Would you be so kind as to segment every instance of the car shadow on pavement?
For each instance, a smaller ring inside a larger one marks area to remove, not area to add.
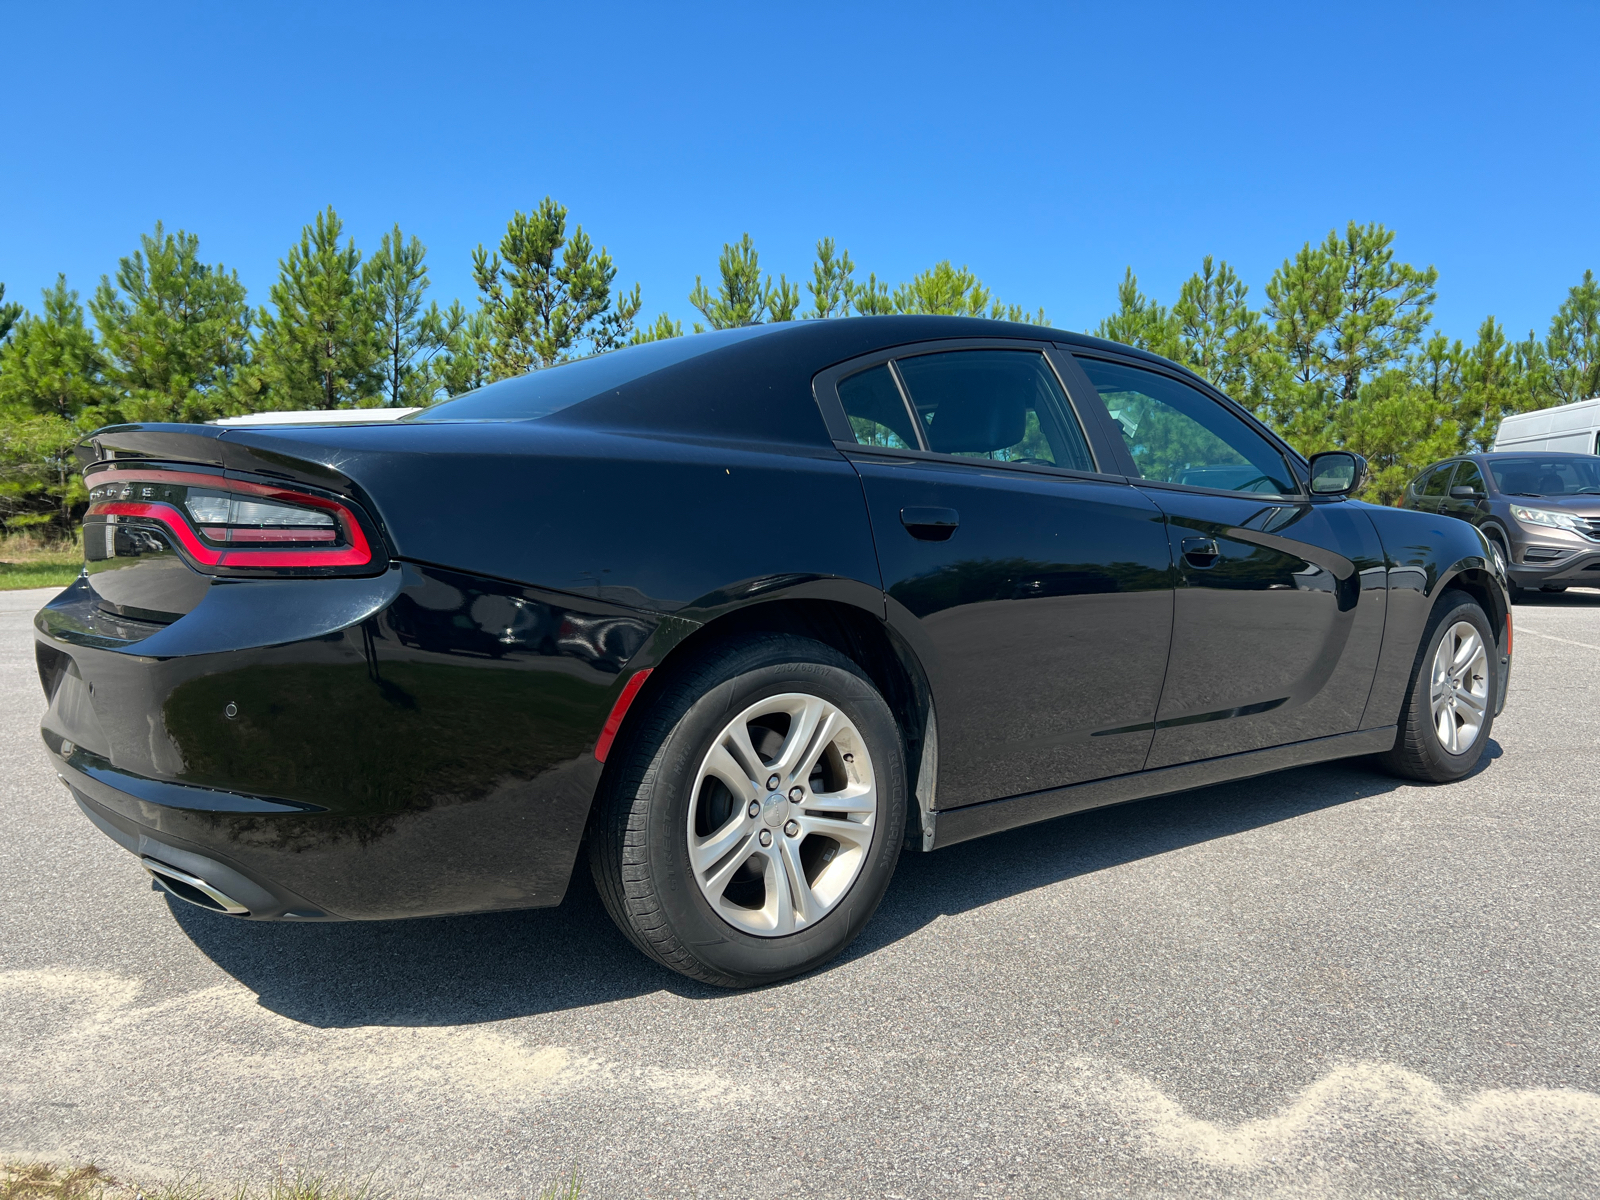
[[[307,924],[238,921],[168,898],[174,920],[204,954],[258,995],[261,1006],[315,1027],[464,1025],[597,1005],[664,990],[707,1000],[731,994],[695,983],[650,961],[631,946],[607,917],[581,856],[564,903],[550,909],[398,921]],[[945,916],[1134,861],[1288,820],[1405,786],[1358,759],[1315,766],[1074,815],[965,843],[933,854],[906,853],[876,917],[844,955],[821,971],[872,953]],[[1490,769],[1501,748],[1492,739],[1475,773]]]

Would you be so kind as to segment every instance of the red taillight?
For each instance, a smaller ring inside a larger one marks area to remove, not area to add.
[[[208,474],[169,470],[103,469],[86,478],[91,500],[85,524],[98,518],[113,526],[125,517],[158,522],[197,566],[225,569],[356,568],[373,563],[373,548],[359,520],[349,506],[325,497],[272,485]]]

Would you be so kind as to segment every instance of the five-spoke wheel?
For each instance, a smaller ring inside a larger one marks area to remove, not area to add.
[[[1431,709],[1436,732],[1441,745],[1451,754],[1463,754],[1474,744],[1481,731],[1490,701],[1488,686],[1488,655],[1478,630],[1468,621],[1455,621],[1440,641],[1434,656],[1431,677]]]
[[[803,693],[783,693],[762,699],[734,717],[718,734],[699,769],[687,821],[690,859],[699,888],[716,913],[735,927],[758,936],[783,936],[820,919],[835,907],[859,874],[876,833],[877,799],[871,756],[858,730],[837,706],[820,697]]]
[[[670,675],[664,685],[641,696],[641,719],[628,724],[612,752],[590,841],[592,870],[607,909],[635,944],[663,964],[707,982],[737,986],[768,982],[809,970],[839,951],[867,921],[886,889],[903,843],[907,793],[902,735],[882,696],[861,667],[830,646],[795,635],[768,635],[728,642]]]

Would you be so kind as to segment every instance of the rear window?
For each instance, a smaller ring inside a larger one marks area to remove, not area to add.
[[[773,330],[777,325],[763,325],[678,337],[626,347],[506,379],[440,403],[402,419],[409,422],[535,420],[557,412],[703,354]]]

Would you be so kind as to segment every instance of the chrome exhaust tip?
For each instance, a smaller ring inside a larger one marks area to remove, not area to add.
[[[204,880],[198,877],[148,857],[142,857],[140,862],[158,886],[177,898],[201,907],[231,915],[249,915],[248,908]]]

